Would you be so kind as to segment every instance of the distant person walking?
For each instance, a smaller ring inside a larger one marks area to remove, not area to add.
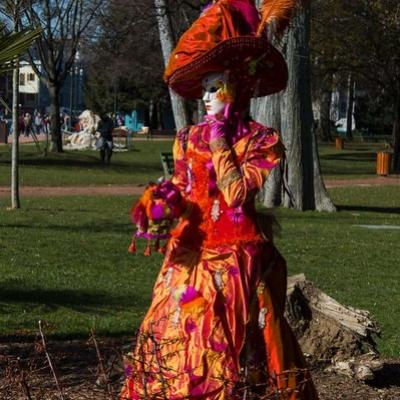
[[[97,131],[100,133],[100,137],[97,142],[97,147],[100,151],[100,158],[103,164],[109,165],[111,159],[113,146],[113,139],[112,134],[114,127],[113,122],[109,115],[103,114],[100,121],[98,125]]]
[[[24,136],[27,137],[32,133],[32,116],[28,113],[27,112],[23,118],[24,128]]]
[[[48,135],[50,132],[50,119],[48,115],[49,114],[44,114],[43,119],[43,125],[45,133],[46,134]]]
[[[124,119],[122,115],[120,114],[119,113],[116,117],[117,126],[120,127],[124,125]]]
[[[37,135],[41,134],[43,130],[43,121],[42,116],[40,112],[37,112],[34,118],[34,125],[35,131]]]

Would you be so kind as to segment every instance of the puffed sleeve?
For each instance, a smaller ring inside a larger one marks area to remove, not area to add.
[[[238,207],[254,196],[263,185],[271,170],[276,167],[284,156],[284,147],[278,133],[273,129],[263,127],[249,139],[245,146],[244,156],[240,157],[227,143],[225,139],[221,138],[209,143],[212,153],[212,159],[217,178],[217,184],[219,189],[222,193],[227,204],[231,207]]]
[[[185,151],[187,143],[189,131],[190,127],[186,127],[179,131],[177,134],[173,147],[174,169],[174,173],[171,179],[172,183],[178,187],[180,191],[184,194],[187,186],[187,165],[185,155]]]

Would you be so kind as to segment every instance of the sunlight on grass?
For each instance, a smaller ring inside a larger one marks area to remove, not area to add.
[[[150,180],[154,180],[163,175],[162,165],[160,159],[160,152],[172,151],[172,141],[149,141],[133,142],[133,150],[128,152],[114,152],[111,164],[108,168],[101,165],[97,151],[67,151],[61,154],[50,154],[46,157],[37,153],[36,148],[31,145],[21,146],[21,165],[20,169],[21,185],[34,186],[75,186],[117,184],[123,185],[128,184],[134,185],[145,184]],[[10,156],[11,146],[0,146],[0,185],[9,186],[10,162]]]
[[[22,185],[33,186],[60,186],[109,185],[133,185],[144,184],[163,175],[159,152],[171,151],[172,141],[164,141],[148,140],[133,142],[134,150],[127,152],[114,153],[111,166],[107,168],[102,167],[99,161],[98,151],[67,151],[61,154],[50,154],[46,157],[39,154],[33,145],[21,145],[21,165],[20,172]],[[320,145],[320,156],[322,168],[325,178],[330,179],[342,179],[359,178],[375,176],[375,169],[376,151],[382,148],[382,144],[347,143],[344,151],[337,151],[332,144]],[[0,146],[0,185],[9,186],[11,146]]]
[[[24,209],[16,212],[0,210],[0,241],[2,250],[0,254],[0,335],[31,336],[36,329],[38,319],[43,319],[53,326],[52,335],[59,337],[87,337],[92,326],[101,334],[110,336],[132,334],[138,326],[150,302],[151,290],[162,260],[158,254],[148,258],[141,255],[143,243],[139,244],[139,255],[133,256],[127,253],[131,230],[128,214],[132,198],[116,196],[112,197],[79,197],[36,199],[24,199]],[[399,231],[360,229],[357,224],[379,224],[400,225],[399,202],[400,188],[394,187],[364,188],[339,188],[330,190],[333,198],[343,211],[334,214],[309,212],[303,213],[281,209],[275,211],[282,226],[282,235],[277,240],[277,246],[287,259],[290,274],[303,272],[323,290],[345,304],[368,309],[377,320],[383,331],[380,349],[385,355],[400,356],[399,328],[400,316],[394,312],[400,302],[398,287],[400,271],[397,267],[399,256]]]

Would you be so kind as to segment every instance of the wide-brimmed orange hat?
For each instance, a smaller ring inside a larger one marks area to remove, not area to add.
[[[206,74],[213,72],[221,72],[227,70],[250,89],[251,97],[261,97],[281,91],[286,87],[288,76],[287,65],[282,55],[268,40],[265,28],[272,19],[281,31],[286,27],[291,13],[290,1],[265,0],[263,6],[263,16],[261,20],[253,0],[217,0],[212,3],[182,36],[175,49],[172,53],[164,74],[165,81],[175,92],[186,98],[202,98],[202,80]],[[282,3],[287,5],[282,8]]]

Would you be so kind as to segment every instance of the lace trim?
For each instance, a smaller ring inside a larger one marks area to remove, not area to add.
[[[227,145],[226,139],[221,137],[213,140],[209,142],[210,149],[213,153],[214,152],[221,150],[228,150],[229,148],[228,143]]]
[[[220,179],[217,183],[218,188],[222,191],[223,190],[236,180],[241,179],[241,174],[236,170],[234,170],[232,171]]]

